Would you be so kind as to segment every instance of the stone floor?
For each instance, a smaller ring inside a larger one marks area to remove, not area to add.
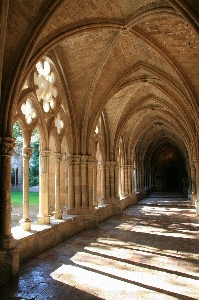
[[[40,254],[23,264],[19,275],[0,287],[0,299],[65,299],[69,300],[76,299],[84,300],[91,299],[123,300],[129,299],[133,300],[140,299],[160,300],[179,299],[199,299],[199,217],[196,217],[194,208],[188,200],[179,195],[153,193],[152,195],[138,202],[137,206],[132,206],[124,210],[123,214],[112,217],[100,224],[97,229],[86,230],[71,238],[59,245]]]

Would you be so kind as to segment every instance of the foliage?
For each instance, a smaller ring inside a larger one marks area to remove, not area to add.
[[[33,147],[32,156],[30,162],[30,186],[35,186],[39,185],[39,137],[37,132],[36,129],[34,133],[33,131],[34,136],[33,141],[31,143],[31,147]]]

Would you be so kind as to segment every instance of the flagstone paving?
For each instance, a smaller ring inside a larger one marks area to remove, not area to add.
[[[85,300],[89,299],[126,300],[148,299],[153,300],[188,299],[199,299],[199,217],[196,217],[194,208],[186,198],[178,194],[154,193],[136,204],[124,210],[122,214],[114,216],[99,224],[98,228],[83,231],[55,247],[44,252],[24,263],[18,276],[0,286],[0,299],[66,299],[71,300],[76,299]]]

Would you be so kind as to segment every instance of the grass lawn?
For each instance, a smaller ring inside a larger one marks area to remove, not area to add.
[[[11,194],[11,202],[12,206],[18,206],[22,205],[23,201],[23,192],[21,191],[12,191]],[[29,192],[29,200],[31,205],[38,205],[39,203],[39,193],[37,192]]]

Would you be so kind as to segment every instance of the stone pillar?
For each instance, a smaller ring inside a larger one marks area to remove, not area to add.
[[[127,171],[128,177],[128,195],[131,195],[132,191],[131,182],[131,165],[128,165],[127,168],[128,173]]]
[[[191,203],[194,204],[195,204],[196,198],[196,171],[194,163],[192,163],[190,164],[191,172]]]
[[[128,195],[128,166],[127,165],[123,166],[124,168],[124,194],[127,195]]]
[[[55,210],[53,212],[54,218],[57,219],[62,219],[62,212],[60,208],[60,165],[62,158],[62,154],[60,153],[55,153]]]
[[[110,162],[106,162],[106,199],[109,199],[110,197],[110,177],[109,179],[110,173]]]
[[[20,224],[22,228],[22,229],[27,231],[31,230],[31,221],[29,217],[29,164],[32,153],[32,147],[25,147],[22,149],[23,165],[23,219],[20,220]]]
[[[119,164],[117,161],[115,164],[115,194],[116,198],[120,198],[119,191]]]
[[[75,206],[75,210],[79,212],[81,209],[82,202],[81,191],[81,179],[80,172],[81,156],[79,155],[75,155],[74,157],[73,155],[73,159],[74,177],[74,190]]]
[[[139,190],[138,189],[137,182],[137,169],[138,168],[134,167],[134,183],[135,191]]]
[[[93,207],[93,164],[94,160],[93,157],[88,157],[88,189],[89,201],[88,205],[89,203],[89,207]]]
[[[49,206],[49,188],[48,190],[49,184],[49,157],[50,151],[48,150],[44,150],[40,151],[40,157],[39,176],[39,206],[38,223],[41,224],[48,224],[50,223]]]
[[[133,194],[134,196],[135,190],[135,186],[134,177],[134,173],[135,169],[134,166],[131,166],[131,194]]]
[[[120,169],[121,171],[121,177],[120,175],[121,180],[120,184],[121,188],[121,193],[123,196],[125,192],[124,191],[124,179],[125,181],[124,176],[124,166],[122,165]]]
[[[103,202],[105,198],[105,188],[106,184],[105,177],[105,163],[102,161],[100,161],[100,167],[101,183],[101,201]]]
[[[13,151],[15,139],[10,137],[1,137],[0,140],[0,282],[13,276],[17,274],[19,270],[19,258],[18,251],[15,247],[15,242],[11,232],[11,159]]]
[[[115,162],[112,162],[111,160],[110,165],[110,194],[111,198],[114,198],[115,196]]]
[[[0,208],[1,212],[0,223],[1,221],[0,232],[0,249],[10,249],[15,247],[14,239],[11,233],[11,159],[14,147],[14,145],[15,139],[13,138],[5,137],[0,139],[0,150],[1,166],[0,164],[1,170],[0,178],[1,198],[1,203]]]
[[[196,211],[196,215],[199,216],[199,159],[195,159],[194,162],[196,170],[196,195],[197,195],[195,203]]]
[[[86,156],[82,156],[81,159],[81,177],[82,193],[82,209],[87,208],[89,207],[88,190],[88,157]]]
[[[97,162],[98,161],[94,160],[93,165],[93,203],[96,208],[98,206],[97,197]]]
[[[70,209],[74,209],[75,205],[74,190],[74,185],[73,187],[74,182],[73,173],[73,159],[72,155],[67,155],[66,157],[66,161],[68,168],[68,208]]]

